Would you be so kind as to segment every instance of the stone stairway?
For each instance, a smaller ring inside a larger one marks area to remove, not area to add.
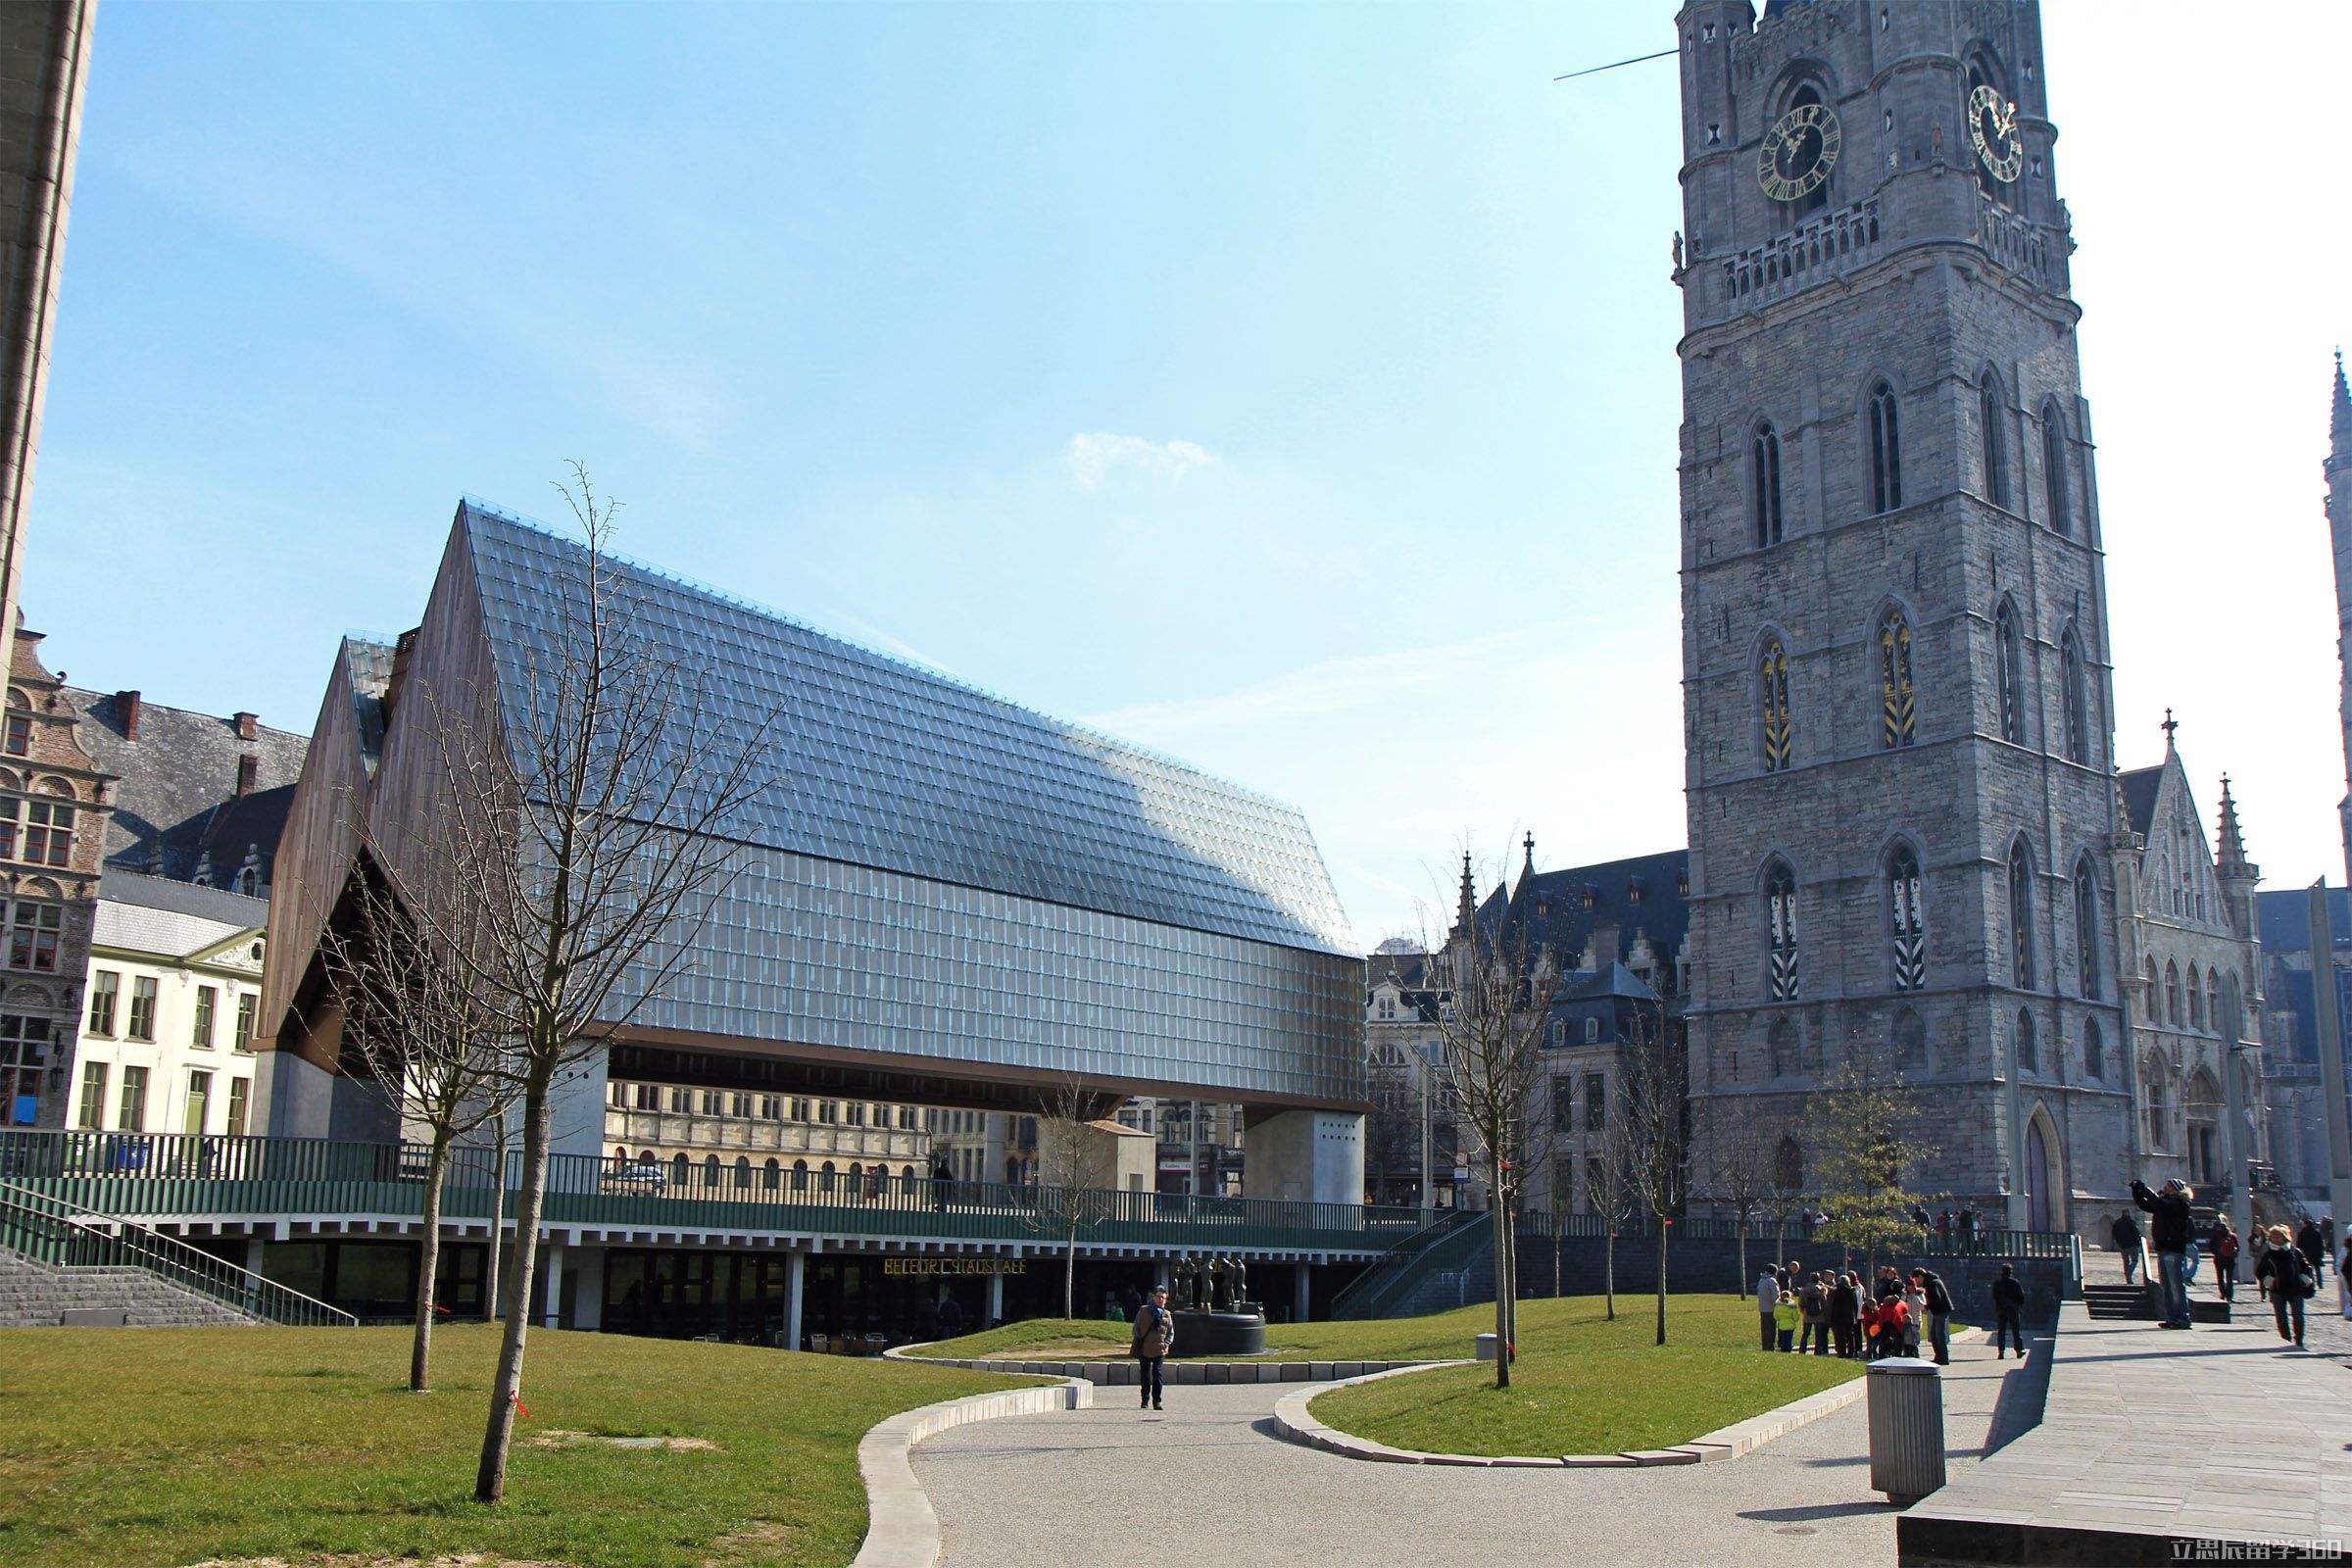
[[[2154,1320],[2157,1315],[2147,1288],[2137,1284],[2084,1282],[2082,1296],[2090,1317],[2100,1319],[2124,1319]]]
[[[258,1319],[138,1268],[123,1266],[64,1267],[43,1263],[0,1248],[0,1328],[57,1326],[238,1326],[255,1324]]]

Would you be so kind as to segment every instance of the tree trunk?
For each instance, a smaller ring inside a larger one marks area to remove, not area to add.
[[[1510,1381],[1508,1282],[1506,1273],[1508,1258],[1507,1213],[1501,1199],[1501,1174],[1498,1156],[1490,1153],[1490,1211],[1494,1234],[1494,1265],[1495,1277],[1496,1388],[1508,1388]]]
[[[521,1183],[516,1208],[515,1261],[510,1276],[506,1305],[507,1317],[477,1474],[475,1500],[484,1504],[501,1501],[521,1379],[537,1255],[537,1234],[543,1206],[552,1118],[550,1085],[544,1076],[534,1075],[525,1093]]]
[[[1508,1309],[1505,1315],[1507,1332],[1501,1351],[1515,1361],[1518,1296],[1519,1260],[1515,1207],[1507,1201],[1504,1206],[1504,1235],[1509,1250],[1503,1277],[1508,1293]]]
[[[1605,1315],[1608,1321],[1614,1321],[1614,1285],[1613,1260],[1616,1232],[1612,1223],[1607,1233],[1604,1248],[1604,1274]]]
[[[1555,1227],[1552,1234],[1554,1253],[1554,1299],[1560,1298],[1564,1293],[1563,1256],[1563,1231],[1557,1224],[1555,1219]]]
[[[1668,1268],[1667,1250],[1670,1222],[1661,1214],[1657,1224],[1656,1303],[1656,1345],[1662,1347],[1667,1344],[1666,1312]]]
[[[1748,1221],[1743,1213],[1737,1221],[1737,1293],[1739,1298],[1744,1299],[1747,1295],[1747,1256]]]
[[[1074,1212],[1066,1243],[1063,1300],[1064,1310],[1062,1316],[1066,1319],[1074,1318],[1074,1273],[1077,1233],[1078,1228]]]
[[[489,1220],[489,1242],[485,1263],[482,1298],[486,1315],[494,1320],[501,1312],[499,1292],[504,1225],[508,1138],[506,1114],[503,1108],[491,1119],[494,1135]]]
[[[435,1127],[428,1157],[424,1196],[410,1376],[410,1390],[415,1393],[428,1392],[430,1348],[440,1249],[440,1223],[451,1143],[447,1128]]]

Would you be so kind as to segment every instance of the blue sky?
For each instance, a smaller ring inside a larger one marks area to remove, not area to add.
[[[177,6],[112,5],[100,16],[34,512],[25,612],[75,682],[308,729],[336,635],[414,623],[459,493],[550,516],[553,479],[576,456],[623,502],[627,553],[1198,762],[1304,807],[1365,944],[1415,925],[1466,842],[1492,862],[1527,829],[1550,865],[1682,844],[1676,528],[1678,130],[1671,61],[1555,85],[1556,73],[1671,45],[1667,5],[1422,7]],[[2210,11],[2052,0],[2045,25],[2110,559],[2123,760],[2154,760],[2170,703],[2206,814],[2227,767],[2273,886],[2341,875],[2332,612],[2319,501],[2328,352],[2347,322],[2327,52],[2299,46],[2330,14],[2278,6],[2217,33]],[[2160,109],[2175,89],[2226,97],[2230,113],[2193,132]]]

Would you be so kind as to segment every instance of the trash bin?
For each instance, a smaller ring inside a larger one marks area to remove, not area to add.
[[[1891,1504],[1904,1508],[1942,1487],[1946,1474],[1939,1367],[1933,1361],[1921,1358],[1895,1357],[1868,1363],[1866,1375],[1872,1489],[1886,1494]]]
[[[1475,1339],[1475,1359],[1482,1362],[1493,1361],[1496,1359],[1497,1337],[1494,1333],[1479,1333]]]

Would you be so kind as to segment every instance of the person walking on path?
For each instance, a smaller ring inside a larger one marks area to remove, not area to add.
[[[2343,1255],[2338,1259],[2337,1282],[2340,1315],[2347,1320],[2352,1320],[2352,1283],[2348,1283],[2348,1276],[2352,1274],[2352,1238],[2348,1238]]]
[[[2151,1214],[2150,1241],[2157,1259],[2157,1269],[2164,1299],[2164,1326],[2184,1331],[2192,1327],[2187,1292],[2186,1255],[2191,1240],[2193,1191],[2177,1178],[2167,1181],[2161,1192],[2153,1192],[2135,1178],[2131,1186],[2135,1205]]]
[[[2239,1239],[2225,1216],[2217,1219],[2209,1236],[2209,1249],[2214,1258],[2217,1293],[2222,1300],[2233,1300],[2236,1265],[2239,1253]]]
[[[2269,1295],[2279,1336],[2301,1348],[2305,1340],[2305,1299],[2315,1293],[2317,1281],[2302,1250],[2291,1244],[2284,1225],[2272,1227],[2271,1246],[2260,1265],[2270,1281]]]
[[[2014,1265],[2005,1263],[1991,1288],[1996,1319],[1996,1359],[2005,1359],[2008,1346],[2014,1344],[2021,1360],[2025,1355],[2021,1328],[2025,1290],[2015,1276]]]
[[[2326,1260],[2328,1252],[2327,1244],[2316,1222],[2307,1218],[2295,1238],[2295,1245],[2311,1267],[2315,1283],[2324,1277]]]
[[[2123,1262],[2126,1285],[2134,1284],[2134,1271],[2143,1265],[2142,1233],[2129,1210],[2120,1211],[2111,1226],[2111,1238]]]
[[[1928,1345],[1937,1365],[1949,1365],[1949,1327],[1953,1304],[1945,1282],[1934,1271],[1922,1267],[1913,1269],[1912,1278],[1920,1292],[1926,1314]]]
[[[1175,1325],[1167,1305],[1168,1292],[1166,1286],[1156,1286],[1147,1303],[1139,1309],[1133,1328],[1130,1352],[1139,1362],[1139,1387],[1142,1408],[1156,1411],[1161,1409],[1164,1390],[1163,1364],[1175,1342]]]
[[[1778,1277],[1773,1269],[1767,1265],[1759,1275],[1755,1287],[1755,1298],[1760,1320],[1761,1348],[1768,1352],[1775,1348],[1776,1331],[1775,1315],[1780,1294]]]

